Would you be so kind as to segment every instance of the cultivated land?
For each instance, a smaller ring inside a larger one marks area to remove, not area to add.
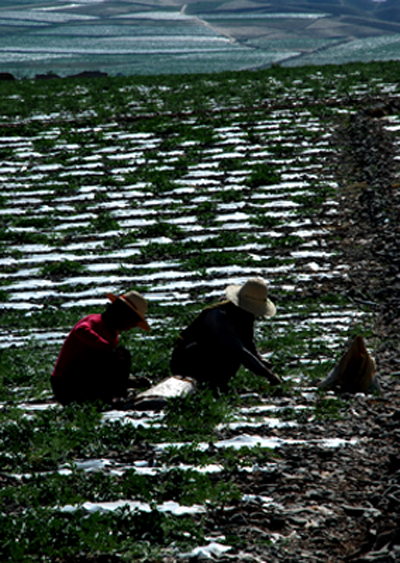
[[[325,2],[289,1],[274,1],[266,3],[262,1],[239,1],[229,2],[188,2],[184,8],[185,13],[192,14],[201,14],[204,19],[221,30],[227,31],[233,37],[240,40],[250,40],[257,37],[276,39],[306,37],[310,39],[323,38],[333,38],[346,40],[381,34],[389,32],[398,32],[400,28],[400,8],[393,2],[389,4],[374,3],[369,0],[358,2],[339,1]],[[214,15],[221,19],[217,22],[213,21]],[[234,22],[230,27],[229,20],[233,18]],[[298,17],[303,14],[309,17]]]
[[[52,562],[187,561],[207,557],[224,561],[345,562],[394,561],[399,557],[400,497],[398,342],[399,316],[398,148],[399,128],[398,63],[371,64],[173,77],[27,81],[0,84],[1,228],[0,479],[0,559],[5,562]],[[134,287],[148,297],[151,334],[131,333],[122,340],[133,352],[133,371],[157,382],[169,374],[169,360],[175,336],[204,305],[220,298],[227,283],[240,283],[252,275],[267,279],[279,311],[274,319],[257,324],[257,342],[285,383],[277,390],[241,369],[227,396],[214,398],[203,388],[193,398],[172,400],[164,413],[71,406],[65,410],[53,402],[48,380],[61,344],[70,327],[86,313],[103,310],[106,291],[119,292]],[[382,393],[373,395],[322,393],[317,387],[355,334],[362,334],[376,361]]]
[[[161,72],[199,72],[199,58],[214,51],[214,60],[210,58],[210,68],[204,67],[207,71],[237,68],[259,68],[271,65],[275,61],[290,65],[388,59],[397,57],[397,35],[400,30],[400,9],[396,0],[382,2],[370,0],[294,1],[288,0],[267,2],[263,0],[207,1],[181,3],[175,0],[157,0],[150,3],[105,1],[70,3],[3,2],[0,11],[1,52],[9,53],[9,60],[2,58],[3,69],[16,73],[19,77],[50,72],[66,76],[80,70],[102,70],[112,74],[157,74]],[[214,39],[229,39],[231,43],[219,42],[213,43],[204,28],[215,32]],[[182,33],[189,34],[181,53],[177,39]],[[154,56],[156,62],[149,63],[145,58],[146,53]],[[351,50],[346,54],[342,47],[348,44]],[[104,41],[94,41],[93,37],[104,38]],[[203,43],[195,42],[199,37],[203,37]],[[58,33],[60,42],[53,42]],[[27,53],[27,58],[21,57],[21,53]],[[138,42],[144,32],[145,39]],[[23,40],[24,35],[32,40]]]

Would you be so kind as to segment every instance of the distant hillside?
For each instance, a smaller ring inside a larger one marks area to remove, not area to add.
[[[400,0],[269,0],[233,0],[229,1],[201,0],[190,0],[183,9],[186,14],[195,15],[206,21],[214,30],[246,45],[261,49],[268,48],[272,45],[294,50],[302,53],[302,61],[308,53],[332,48],[333,42],[345,43],[360,39],[376,38],[400,33]],[[376,50],[373,57],[378,59],[383,56]],[[393,49],[386,58],[395,58]],[[370,45],[371,52],[375,46]]]
[[[400,23],[400,2],[396,0],[274,0],[267,2],[263,0],[234,0],[225,2],[212,0],[188,0],[186,13],[227,13],[238,15],[242,12],[258,14],[288,13],[307,13],[311,12],[324,13],[337,18],[349,17],[349,16],[371,21],[376,23],[381,22]]]
[[[286,66],[338,64],[376,60],[398,60],[400,56],[400,0],[186,0],[128,0],[83,1],[73,3],[50,0],[46,2],[33,0],[3,0],[0,4],[0,72],[14,74],[17,78],[50,75],[69,76],[84,72],[98,72],[127,75],[146,74],[219,72],[225,70],[258,69],[277,64]]]

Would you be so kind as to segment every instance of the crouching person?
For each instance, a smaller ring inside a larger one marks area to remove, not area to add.
[[[257,375],[267,378],[272,385],[280,384],[281,380],[271,371],[268,362],[264,360],[256,347],[254,339],[254,324],[256,317],[272,317],[276,311],[275,305],[267,298],[268,291],[266,283],[262,279],[254,278],[247,281],[243,286],[231,285],[226,288],[226,300],[206,308],[198,316],[179,336],[173,351],[170,366],[173,374],[192,377],[200,383],[206,383],[214,390],[227,391],[229,381],[242,365]]]
[[[142,295],[135,291],[131,291],[119,297],[112,294],[106,294],[111,302],[102,314],[91,314],[80,320],[71,331],[63,344],[50,380],[55,397],[63,406],[73,402],[83,403],[87,401],[92,402],[99,400],[109,404],[116,398],[122,398],[126,396],[129,385],[129,376],[131,368],[131,354],[127,349],[119,345],[119,333],[138,327],[146,331],[151,330],[145,318],[148,304]]]

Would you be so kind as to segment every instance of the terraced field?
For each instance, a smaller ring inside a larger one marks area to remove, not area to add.
[[[396,96],[396,65],[386,64],[378,76],[376,65],[287,70],[276,68],[264,72],[148,79],[121,78],[1,84],[0,154],[1,272],[0,366],[2,371],[1,452],[3,561],[72,561],[79,554],[107,554],[108,560],[170,560],[197,555],[201,545],[206,558],[255,550],[248,538],[241,542],[218,529],[216,512],[247,502],[268,514],[275,499],[264,494],[249,496],[236,482],[237,471],[273,470],[279,462],[273,453],[282,447],[359,448],[357,436],[332,435],[298,439],[298,423],[312,417],[336,416],[344,405],[331,394],[328,400],[315,390],[315,382],[326,375],[352,333],[370,334],[370,309],[360,301],[349,300],[343,288],[348,284],[349,266],[334,241],[341,198],[335,168],[341,153],[333,134],[369,96]],[[226,286],[257,276],[266,279],[279,312],[271,321],[257,325],[258,344],[285,382],[284,396],[273,396],[267,384],[241,369],[228,396],[214,401],[205,390],[187,401],[177,400],[162,414],[119,411],[99,412],[91,407],[63,409],[53,402],[48,379],[60,345],[73,324],[85,313],[103,310],[105,293],[137,288],[149,301],[150,336],[139,333],[124,335],[124,343],[134,351],[134,371],[157,381],[168,375],[172,344],[180,329],[206,304],[220,299]],[[385,117],[385,127],[397,135],[399,117]],[[266,532],[270,543],[289,541],[282,535]]]

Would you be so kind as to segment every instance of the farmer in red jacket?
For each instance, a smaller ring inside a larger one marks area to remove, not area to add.
[[[267,285],[262,279],[252,278],[242,285],[231,285],[226,288],[226,300],[205,308],[186,329],[182,331],[174,347],[171,360],[171,370],[173,374],[192,377],[200,383],[207,383],[212,390],[227,391],[229,381],[236,373],[241,365],[258,375],[266,378],[273,385],[278,385],[282,383],[279,377],[272,372],[269,364],[261,355],[256,346],[254,339],[254,324],[256,317],[272,317],[276,311],[275,306],[268,297]]]
[[[80,402],[101,400],[109,404],[115,398],[121,398],[126,396],[129,383],[129,376],[131,365],[131,355],[127,349],[118,345],[119,341],[119,332],[138,327],[149,332],[150,328],[145,318],[148,304],[142,295],[135,291],[131,291],[119,297],[112,294],[106,294],[111,302],[102,314],[92,314],[85,317],[78,322],[67,337],[62,347],[50,380],[55,397],[61,404],[66,405],[72,402]]]

